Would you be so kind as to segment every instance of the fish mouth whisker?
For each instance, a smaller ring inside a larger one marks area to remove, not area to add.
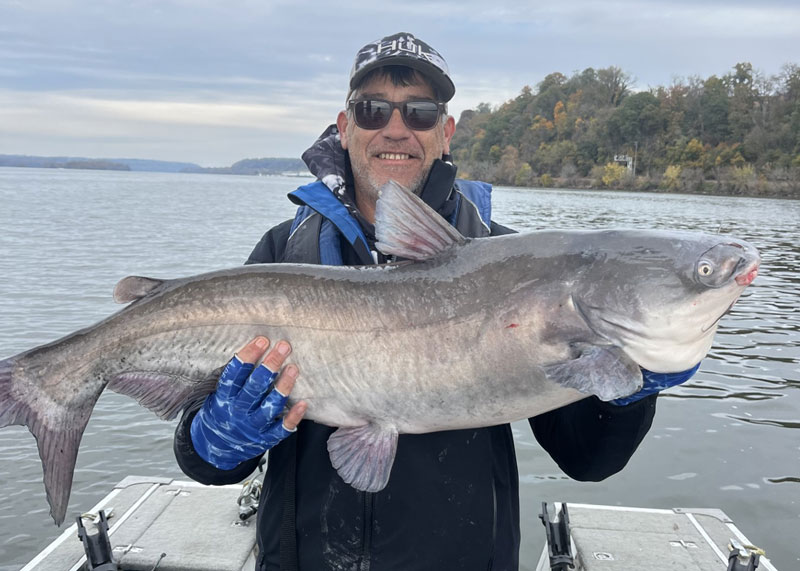
[[[708,325],[701,328],[701,332],[705,334],[714,328],[725,315],[730,312],[738,300],[738,296],[737,298],[733,300],[730,304],[713,322]]]

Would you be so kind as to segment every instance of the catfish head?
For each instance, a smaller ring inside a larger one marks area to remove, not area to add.
[[[655,372],[675,372],[685,370],[699,363],[709,350],[720,319],[731,308],[758,273],[760,257],[756,248],[746,242],[726,236],[666,231],[643,231],[640,236],[612,231],[594,234],[581,251],[585,261],[582,279],[576,282],[572,295],[572,303],[591,329],[610,343],[619,347],[640,366]]]

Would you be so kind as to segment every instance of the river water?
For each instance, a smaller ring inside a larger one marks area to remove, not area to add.
[[[514,424],[521,483],[523,569],[533,569],[545,537],[538,516],[541,501],[564,501],[647,507],[715,507],[724,510],[750,539],[763,548],[780,571],[800,570],[800,323],[800,202],[765,199],[580,191],[496,188],[494,195],[494,219],[518,229],[635,227],[688,229],[732,234],[756,244],[763,256],[761,274],[722,323],[713,348],[697,375],[687,384],[661,395],[654,426],[627,468],[602,483],[578,483],[567,478],[537,444],[525,423]],[[293,215],[294,209],[284,194],[308,179],[66,170],[0,168],[0,357],[6,357],[88,325],[118,310],[110,295],[114,284],[127,274],[175,277],[240,264],[267,228]],[[173,423],[163,422],[127,398],[111,393],[102,395],[83,438],[67,518],[92,506],[126,475],[182,477],[171,453]],[[0,429],[0,571],[16,571],[59,533],[49,518],[35,441],[23,426]]]

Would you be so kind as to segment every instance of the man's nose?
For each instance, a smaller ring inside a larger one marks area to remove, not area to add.
[[[400,108],[394,108],[389,121],[383,130],[383,135],[392,138],[404,138],[410,135],[410,131],[403,120]]]

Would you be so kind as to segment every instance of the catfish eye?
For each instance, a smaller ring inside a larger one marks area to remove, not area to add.
[[[706,261],[701,261],[698,265],[698,274],[703,277],[707,277],[711,275],[714,270],[713,265]]]

